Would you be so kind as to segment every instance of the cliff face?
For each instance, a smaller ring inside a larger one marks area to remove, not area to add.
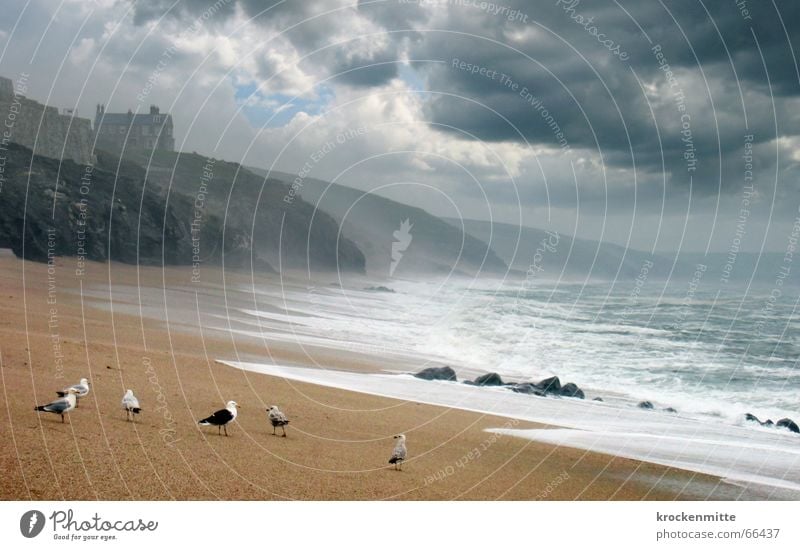
[[[0,189],[0,247],[10,247],[17,256],[36,261],[46,261],[55,256],[74,257],[76,271],[85,268],[85,260],[110,260],[139,264],[203,265],[224,263],[226,267],[273,271],[273,267],[364,272],[364,256],[352,242],[339,237],[339,226],[333,219],[302,201],[297,201],[290,207],[281,200],[287,191],[286,186],[269,183],[246,171],[234,178],[231,172],[240,170],[237,165],[190,155],[177,164],[174,175],[163,180],[149,174],[138,164],[99,151],[96,165],[83,165],[36,155],[22,146],[10,144],[4,154],[3,185]]]
[[[168,204],[156,193],[143,187],[140,171],[126,171],[124,167],[117,173],[102,165],[84,165],[33,155],[30,150],[11,143],[6,152],[5,181],[0,198],[0,246],[10,247],[18,257],[43,262],[55,256],[73,257],[76,270],[84,269],[86,260],[111,260],[141,264],[173,264],[218,263],[225,249],[226,262],[235,265],[249,262],[250,255],[245,236],[235,231],[228,231],[223,242],[221,221],[213,216],[204,216],[202,224],[193,227],[194,207],[188,200],[174,200]]]
[[[146,168],[147,187],[156,190],[171,202],[177,199],[186,199],[222,221],[227,231],[232,230],[242,235],[258,256],[275,267],[316,271],[340,271],[364,273],[366,260],[363,253],[353,241],[341,235],[339,223],[326,212],[317,209],[299,197],[290,200],[290,187],[283,182],[258,176],[239,164],[207,158],[197,154],[156,151],[153,155],[138,153],[126,154],[126,161]],[[98,151],[99,164],[116,162],[115,158]]]
[[[87,164],[91,162],[92,132],[91,121],[88,119],[59,114],[57,109],[29,99],[24,96],[25,86],[24,80],[20,79],[15,90],[13,81],[0,76],[0,118],[3,122],[0,131],[0,140],[5,147],[10,143],[16,143],[33,150],[38,154],[48,157],[70,159],[78,163]]]

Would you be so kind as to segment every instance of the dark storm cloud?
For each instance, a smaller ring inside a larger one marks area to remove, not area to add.
[[[748,15],[742,14],[734,2],[707,2],[708,15],[700,1],[622,3],[628,14],[612,2],[555,1],[538,3],[527,24],[476,12],[474,4],[440,3],[436,9],[448,10],[444,32],[430,31],[412,52],[415,57],[440,59],[446,62],[429,67],[430,90],[444,95],[433,95],[427,107],[430,120],[466,130],[489,142],[511,140],[559,146],[561,132],[572,149],[594,149],[609,165],[655,171],[668,170],[674,183],[694,185],[710,193],[736,186],[736,168],[745,135],[753,134],[756,145],[799,132],[793,99],[800,91],[790,41],[800,43],[798,3],[778,2],[778,12],[772,5],[756,4]],[[509,7],[521,10],[531,9],[527,2],[508,2]],[[660,93],[644,92],[638,80],[646,87],[654,84]],[[471,64],[468,69],[453,63],[454,58]],[[765,167],[772,162],[769,157],[756,159]],[[781,17],[788,28],[788,40],[781,24]],[[474,74],[476,66],[486,70]]]
[[[206,12],[212,12],[221,17],[233,16],[236,0],[149,0],[145,1],[129,0],[133,5],[133,12],[134,24],[139,25],[165,17],[194,19]]]
[[[426,10],[418,3],[403,3],[396,0],[392,1],[378,0],[358,0],[358,11],[380,25],[385,29],[392,32],[410,31],[404,35],[419,39],[421,35],[413,30],[418,26],[426,22],[430,16],[430,12]],[[398,35],[394,35],[396,40]]]
[[[397,57],[386,51],[384,55],[370,58],[362,58],[356,57],[348,60],[342,59],[332,67],[335,82],[345,83],[352,86],[365,87],[371,87],[380,85],[389,81],[397,76]]]
[[[677,44],[674,63],[690,67],[716,63],[729,64],[732,60],[739,78],[747,85],[762,86],[767,90],[766,67],[773,93],[784,95],[800,94],[800,84],[797,65],[791,46],[800,44],[800,3],[789,0],[779,0],[773,2],[743,2],[747,12],[743,12],[733,1],[709,1],[681,0],[676,2],[659,3],[649,9],[628,2],[637,20],[654,42]],[[759,53],[759,47],[764,57],[764,64]],[[647,57],[641,51],[639,56]]]

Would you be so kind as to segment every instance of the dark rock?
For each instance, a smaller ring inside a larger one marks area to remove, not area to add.
[[[478,377],[474,380],[473,384],[479,386],[503,386],[504,383],[500,375],[496,373],[488,373]]]
[[[388,287],[380,285],[381,286],[371,286],[364,289],[368,291],[381,292],[390,293],[394,293],[396,292],[392,289]]]
[[[754,415],[750,413],[746,413],[744,418],[748,421],[757,422],[758,424],[763,425],[759,418]]]
[[[754,415],[750,413],[745,413],[745,420],[755,422],[762,426],[767,427],[771,427],[776,424],[770,419],[766,419],[768,420],[762,422],[759,418]],[[787,418],[783,420],[788,420]]]
[[[448,366],[442,367],[429,367],[413,375],[416,377],[425,380],[438,380],[457,381],[456,373],[452,368]]]
[[[675,408],[671,407],[668,407],[663,410],[666,412],[672,413],[676,413],[678,412]]]
[[[646,409],[649,410],[654,409],[654,405],[651,402],[647,401],[641,401],[637,406],[642,409]]]
[[[509,386],[511,390],[517,393],[529,394],[533,395],[544,396],[545,394],[536,384],[530,383],[523,383],[519,384],[516,384],[512,386]]]
[[[537,385],[540,389],[546,393],[558,393],[561,389],[561,384],[559,378],[556,376],[555,376],[542,380]]]
[[[788,418],[784,418],[776,421],[776,426],[786,428],[795,433],[800,433],[800,428],[795,422]]]
[[[769,419],[763,422],[757,417],[754,415],[750,413],[746,413],[744,418],[748,421],[755,422],[762,426],[768,426],[766,427],[772,426],[774,425],[773,421]]]
[[[560,395],[568,397],[574,397],[584,399],[585,395],[583,391],[574,383],[568,383],[561,387],[560,391]]]
[[[605,401],[600,397],[597,397],[593,398],[593,401],[601,402]]]

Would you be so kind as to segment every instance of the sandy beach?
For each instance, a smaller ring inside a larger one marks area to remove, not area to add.
[[[115,311],[109,283],[156,289],[187,283],[188,269],[89,264],[83,277],[76,278],[73,259],[59,259],[49,274],[47,264],[20,261],[5,251],[0,259],[0,415],[1,464],[0,497],[5,500],[193,500],[384,500],[496,500],[563,500],[716,499],[749,498],[745,492],[717,478],[617,457],[490,434],[485,429],[508,427],[509,419],[350,392],[241,371],[215,361],[258,357],[265,361],[363,371],[380,370],[384,365],[374,357],[316,349],[313,353],[284,342],[259,342],[177,329],[160,320]],[[55,391],[83,377],[90,379],[92,390],[63,425],[57,415],[35,412],[33,406],[53,400]],[[230,437],[218,436],[215,428],[200,428],[196,421],[221,408],[230,398],[240,403],[239,418],[229,428]],[[395,433],[406,433],[410,458],[399,473],[387,465]],[[273,437],[264,409],[276,403],[291,419],[287,438]],[[119,401],[127,388],[134,389],[144,410],[135,424],[127,422]],[[205,281],[212,285],[222,280],[221,272],[205,268]],[[249,281],[249,275],[225,273],[225,283]],[[88,288],[95,290],[91,298],[81,298]],[[521,421],[515,428],[534,427]]]

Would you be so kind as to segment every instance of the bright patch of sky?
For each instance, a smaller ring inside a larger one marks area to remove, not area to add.
[[[241,112],[252,126],[258,128],[276,128],[286,126],[297,114],[302,112],[311,115],[317,115],[324,111],[334,98],[334,93],[332,89],[323,85],[319,86],[314,98],[304,98],[282,94],[261,94],[256,84],[236,85],[236,102],[241,108]]]
[[[398,72],[398,76],[408,85],[410,89],[416,92],[423,92],[426,88],[425,81],[411,64],[399,64]]]

